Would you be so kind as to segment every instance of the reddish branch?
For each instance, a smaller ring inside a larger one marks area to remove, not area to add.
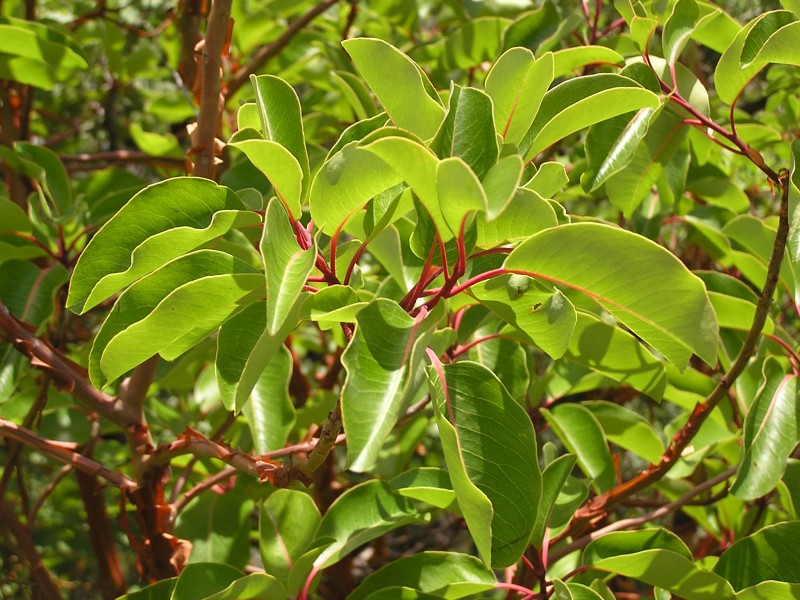
[[[244,85],[249,81],[250,75],[258,72],[271,59],[278,55],[300,31],[318,16],[335,4],[339,0],[323,0],[289,25],[283,34],[270,43],[257,50],[249,62],[236,71],[228,83],[225,95],[226,99],[230,98]]]

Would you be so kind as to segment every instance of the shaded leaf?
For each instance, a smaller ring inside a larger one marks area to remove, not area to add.
[[[594,540],[587,545],[582,554],[582,564],[591,565],[605,558],[628,554],[634,554],[642,550],[659,549],[668,550],[692,561],[692,553],[683,541],[675,534],[663,528],[654,528],[635,531],[622,531],[609,533]]]
[[[713,570],[716,574],[726,578],[736,591],[770,580],[796,584],[800,582],[800,556],[797,552],[797,540],[800,535],[800,521],[790,521],[767,526],[756,532],[737,541],[721,555]]]
[[[248,400],[241,408],[245,416],[252,435],[254,452],[260,455],[283,447],[295,423],[295,410],[289,394],[288,387],[292,372],[292,359],[290,351],[281,345],[257,380]],[[234,401],[233,409],[237,411],[238,407]]]
[[[406,471],[392,479],[390,483],[392,490],[405,497],[412,498],[439,508],[450,510],[456,505],[456,497],[447,471],[430,467],[422,467]]]
[[[253,573],[236,580],[224,589],[205,598],[205,600],[260,600],[266,598],[273,600],[284,600],[289,598],[289,596],[284,588],[275,578],[270,575],[262,573]]]
[[[178,578],[172,593],[170,600],[204,600],[208,597],[227,588],[230,584],[244,576],[243,572],[229,565],[213,563],[194,563],[186,566]]]
[[[261,558],[267,573],[274,576],[282,583],[287,583],[289,574],[295,563],[310,547],[321,519],[319,511],[311,496],[304,492],[288,489],[279,489],[274,492],[262,503],[259,514],[259,548]]]
[[[581,404],[591,411],[599,423],[607,439],[612,443],[636,454],[653,464],[658,464],[660,458],[664,451],[664,444],[652,424],[643,416],[623,406],[611,402],[601,401],[586,401]]]

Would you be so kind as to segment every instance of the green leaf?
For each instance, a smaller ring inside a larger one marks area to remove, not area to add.
[[[468,293],[501,318],[524,333],[526,337],[553,358],[560,358],[567,349],[576,323],[576,314],[574,306],[560,291],[539,286],[532,278],[515,275],[501,275],[474,285],[469,288]]]
[[[205,598],[205,600],[260,600],[266,598],[273,600],[288,600],[289,596],[284,587],[273,576],[263,573],[252,573],[234,581],[229,586],[222,590]]]
[[[420,382],[415,373],[420,369],[424,350],[436,325],[441,317],[441,310],[429,315],[423,311],[413,319],[395,302],[378,297],[358,313],[356,331],[341,360],[347,373],[341,398],[344,426],[348,433],[347,445],[349,469],[359,472],[367,471],[373,466],[384,441],[395,425],[403,404],[415,394]]]
[[[46,91],[51,91],[56,85],[58,78],[55,72],[48,65],[37,60],[13,55],[0,54],[0,78],[39,88]]]
[[[227,410],[239,411],[246,402],[262,377],[272,378],[273,374],[265,375],[265,370],[269,369],[271,361],[279,351],[287,337],[298,323],[300,310],[307,296],[304,292],[296,301],[289,316],[284,321],[281,329],[272,335],[267,329],[266,302],[257,302],[249,305],[223,323],[220,329],[217,342],[216,376],[223,404]],[[272,380],[270,385],[277,384]]]
[[[262,220],[257,213],[249,211],[233,191],[201,178],[175,178],[149,186],[137,194],[100,229],[81,254],[72,276],[67,304],[75,313],[82,314],[132,283],[170,261],[194,249],[234,228],[259,225]]]
[[[551,410],[541,409],[543,415],[555,433],[564,444],[568,451],[576,455],[579,466],[600,493],[607,491],[615,485],[617,480],[613,460],[603,431],[598,421],[588,409],[579,404],[559,404]]]
[[[660,587],[688,600],[729,600],[735,597],[733,589],[727,580],[712,572],[702,570],[686,557],[670,550],[652,549],[629,554],[611,557],[594,562],[593,568],[608,571],[639,580],[651,585]]]
[[[262,503],[259,514],[259,549],[265,571],[283,583],[287,583],[290,572],[296,562],[310,547],[321,519],[318,508],[309,494],[300,491],[288,489],[279,489],[274,492]]]
[[[14,148],[24,159],[34,162],[40,168],[39,180],[42,184],[45,192],[51,202],[54,215],[59,221],[70,214],[73,202],[72,192],[68,176],[65,168],[57,154],[48,148],[25,142],[15,142]]]
[[[310,180],[309,160],[305,143],[301,108],[299,100],[293,88],[286,82],[278,77],[270,75],[250,75],[250,79],[255,91],[255,96],[262,127],[262,132],[264,139],[278,144],[290,152],[296,160],[301,170],[302,175],[301,180],[307,184]],[[300,217],[299,210],[294,216]]]
[[[84,58],[67,45],[46,39],[27,25],[25,21],[14,19],[12,23],[0,23],[0,52],[7,55],[25,58],[38,63],[46,65],[55,72],[66,75],[68,71],[77,68],[87,68],[88,64]]]
[[[358,146],[358,140],[347,144],[327,159],[315,176],[310,190],[310,210],[316,226],[326,234],[333,235],[355,212],[363,207],[371,198],[402,181],[402,176],[383,160],[371,152]]]
[[[800,406],[798,399],[796,375],[787,374],[777,358],[769,357],[763,363],[763,378],[757,394],[749,408],[743,430],[743,444],[738,473],[730,492],[739,498],[747,500],[755,499],[765,495],[775,487],[783,475],[787,460],[800,440]]]
[[[396,528],[421,520],[403,497],[393,493],[387,483],[377,480],[371,480],[350,488],[333,503],[322,519],[317,532],[317,539],[332,538],[336,541],[326,548],[314,561],[314,567],[319,570],[333,564],[356,548]]]
[[[357,119],[361,120],[370,118],[376,115],[378,111],[368,89],[362,80],[352,73],[345,71],[333,71],[331,74],[332,79],[338,86],[343,95],[352,108]]]
[[[565,583],[559,579],[553,579],[553,594],[552,598],[555,600],[603,600],[602,596],[597,592],[588,587],[581,584],[573,583]]]
[[[233,143],[229,145],[242,151],[246,155],[253,165],[267,177],[272,185],[275,193],[292,217],[296,219],[301,216],[301,210],[303,183],[304,174],[296,158],[284,147],[274,141],[253,139]]]
[[[192,543],[192,551],[189,557],[189,563],[224,563],[243,570],[250,560],[250,543],[248,531],[254,502],[239,487],[222,493],[211,491],[198,496],[181,512],[176,522],[175,535]]]
[[[678,0],[673,6],[672,10],[664,25],[662,37],[663,54],[668,63],[674,65],[688,42],[700,19],[700,12],[696,0]]]
[[[429,467],[420,467],[402,473],[391,480],[390,484],[393,491],[405,497],[412,498],[443,509],[451,510],[455,507],[457,509],[455,493],[452,488],[449,475],[445,470]]]
[[[487,61],[493,60],[502,49],[504,32],[512,20],[500,17],[480,17],[475,19],[467,20],[447,37],[444,45],[443,54],[447,65],[452,69],[469,69]]]
[[[446,461],[458,502],[484,564],[499,568],[510,565],[517,561],[527,545],[537,514],[527,507],[537,506],[541,493],[541,476],[536,458],[535,434],[527,413],[508,393],[493,373],[478,363],[463,361],[448,365],[428,368],[428,378]]]
[[[427,551],[394,560],[368,576],[364,580],[348,597],[348,600],[365,600],[375,591],[394,586],[406,586],[422,592],[434,593],[449,599],[462,598],[494,588],[496,581],[495,575],[476,558],[462,553]]]
[[[796,584],[800,582],[800,556],[797,552],[797,540],[800,535],[800,521],[790,521],[767,526],[752,534],[737,541],[721,555],[713,570],[717,574],[728,580],[736,591],[770,580]]]
[[[436,171],[437,185],[437,201],[441,209],[443,217],[449,228],[454,234],[458,234],[462,228],[467,229],[465,220],[473,211],[481,213],[486,212],[487,206],[487,199],[483,188],[476,175],[464,161],[459,158],[454,157],[444,159],[438,163]]]
[[[552,53],[545,53],[537,60],[528,48],[515,47],[508,50],[497,60],[488,74],[485,83],[486,93],[492,98],[494,105],[494,118],[495,130],[507,144],[518,145],[529,128],[537,113],[543,97],[553,79],[554,62]]]
[[[543,230],[558,225],[556,214],[550,203],[535,192],[521,187],[515,193],[500,215],[490,220],[486,215],[479,213],[477,218],[478,232],[476,243],[482,247],[493,247],[504,243],[523,240]]]
[[[370,594],[366,600],[445,600],[445,597],[439,595],[422,592],[405,587],[392,586],[392,587],[381,589]]]
[[[167,360],[173,360],[209,334],[238,308],[238,303],[253,291],[263,289],[263,275],[231,256],[217,251],[199,250],[177,259],[133,285],[119,297],[95,338],[89,357],[89,371],[91,380],[96,387],[101,388],[154,355],[159,354]]]
[[[241,408],[247,420],[253,440],[253,451],[260,455],[283,447],[296,421],[296,413],[288,391],[288,387],[292,372],[292,359],[290,351],[284,346],[279,346],[277,351],[256,381],[248,400]],[[234,401],[232,410],[238,410],[239,406]],[[222,403],[227,406],[230,404],[226,401]]]
[[[643,416],[623,406],[605,401],[588,401],[581,403],[584,407],[590,410],[599,423],[607,439],[612,443],[638,455],[653,464],[658,464],[660,458],[664,451],[664,443],[651,423]]]
[[[370,87],[374,92],[395,124],[399,127],[412,131],[424,139],[432,139],[444,117],[444,110],[440,102],[429,93],[433,88],[423,71],[407,56],[386,42],[372,38],[357,38],[343,41],[343,46]]]
[[[323,323],[330,322],[354,322],[359,311],[366,306],[368,302],[362,302],[353,287],[338,285],[332,285],[324,288],[313,294],[309,295],[303,306],[301,318]]]
[[[530,376],[528,366],[528,354],[521,344],[513,340],[497,337],[492,339],[485,340],[478,344],[470,350],[470,358],[482,364],[494,372],[506,388],[510,395],[521,404],[524,405],[530,384]]]
[[[573,133],[593,124],[618,115],[648,107],[656,108],[661,104],[658,96],[629,78],[614,74],[597,74],[568,80],[558,85],[548,91],[543,98],[540,109],[529,130],[520,144],[526,163],[549,146]]]
[[[554,161],[549,161],[540,165],[533,176],[524,186],[527,189],[535,192],[544,198],[551,198],[564,189],[569,182],[569,178],[567,174],[565,165]]]
[[[305,250],[301,249],[295,236],[295,232],[290,222],[284,206],[273,198],[268,206],[265,217],[265,222],[260,247],[266,270],[267,310],[267,328],[270,334],[274,335],[281,330],[300,297],[307,278],[314,266],[317,254],[313,244]]]
[[[800,596],[800,583],[791,583],[772,581],[765,581],[755,586],[751,586],[736,593],[736,600],[761,600],[775,598],[794,598]]]
[[[682,124],[683,117],[668,108],[653,115],[648,129],[638,144],[630,160],[626,166],[608,178],[606,182],[606,193],[614,205],[621,210],[626,217],[630,218],[639,206],[652,192],[653,188],[667,168],[669,163],[679,150],[688,133],[687,127]]]
[[[591,223],[579,223],[559,226],[540,232],[518,246],[505,261],[505,268],[571,288],[586,294],[681,369],[686,366],[692,352],[709,364],[716,363],[717,343],[717,321],[702,281],[688,271],[676,257],[660,246],[638,235],[610,226]],[[670,302],[664,302],[664,293],[670,294]],[[573,260],[580,254],[582,261]]]
[[[497,162],[498,152],[496,137],[492,120],[493,110],[491,97],[480,90],[453,84],[450,92],[448,110],[435,137],[430,144],[431,149],[440,157],[459,157],[472,169],[479,179],[483,178],[490,168]]]
[[[578,311],[577,322],[566,355],[569,359],[598,372],[622,384],[627,385],[657,400],[661,399],[666,386],[666,372],[663,364],[638,340],[622,328],[613,326],[586,312]]]
[[[554,78],[556,79],[573,74],[573,72],[588,65],[600,65],[605,66],[610,65],[623,66],[625,62],[624,58],[617,52],[608,47],[595,45],[587,45],[555,51],[553,55],[554,61]]]
[[[195,563],[186,566],[178,578],[170,600],[204,600],[210,596],[227,588],[230,584],[245,575],[240,570],[225,564],[207,563]]]
[[[0,263],[0,299],[16,318],[32,326],[38,330],[42,327],[54,312],[57,291],[67,282],[69,276],[66,268],[59,264],[55,266],[42,269],[31,262],[20,260],[11,260]]]
[[[608,533],[594,540],[587,545],[583,552],[581,561],[583,565],[592,565],[605,558],[636,553],[642,550],[661,549],[670,551],[684,557],[688,560],[692,560],[692,553],[683,541],[675,534],[663,528],[653,528],[636,531],[623,531]]]
[[[537,548],[541,548],[545,532],[550,524],[550,520],[556,501],[564,486],[566,481],[576,462],[575,456],[570,454],[564,454],[548,464],[542,473],[542,497],[537,510],[536,518],[529,543]]]
[[[162,580],[154,584],[148,586],[138,591],[126,594],[118,598],[118,600],[170,600],[178,577],[173,578]]]
[[[595,124],[588,131],[585,142],[585,146],[588,164],[587,169],[581,176],[581,183],[585,191],[591,192],[597,189],[610,177],[625,168],[633,159],[641,141],[643,140],[657,109],[645,108],[636,112],[633,118],[623,115]]]
[[[502,158],[490,168],[483,181],[483,187],[486,197],[486,221],[492,221],[502,214],[514,197],[522,177],[524,165],[521,158],[517,153]]]
[[[720,293],[709,291],[709,297],[714,307],[715,312],[718,316],[720,328],[727,328],[745,331],[749,331],[753,321],[756,310],[756,306],[755,302]],[[771,334],[774,330],[774,322],[768,316],[762,331],[765,334]]]

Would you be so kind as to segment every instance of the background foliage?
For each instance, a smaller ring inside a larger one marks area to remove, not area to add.
[[[797,336],[800,293],[795,209],[798,200],[800,7],[795,0],[757,4],[700,0],[587,2],[377,0],[80,2],[0,1],[0,165],[5,183],[0,194],[0,586],[1,597],[170,599],[281,598],[793,598],[799,594],[800,481]]]

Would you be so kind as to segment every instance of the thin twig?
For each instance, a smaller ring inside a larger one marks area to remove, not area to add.
[[[236,475],[240,471],[233,467],[228,467],[206,479],[193,487],[175,501],[172,505],[172,514],[176,516],[180,514],[190,501],[196,497],[201,493],[213,487],[217,484]]]

